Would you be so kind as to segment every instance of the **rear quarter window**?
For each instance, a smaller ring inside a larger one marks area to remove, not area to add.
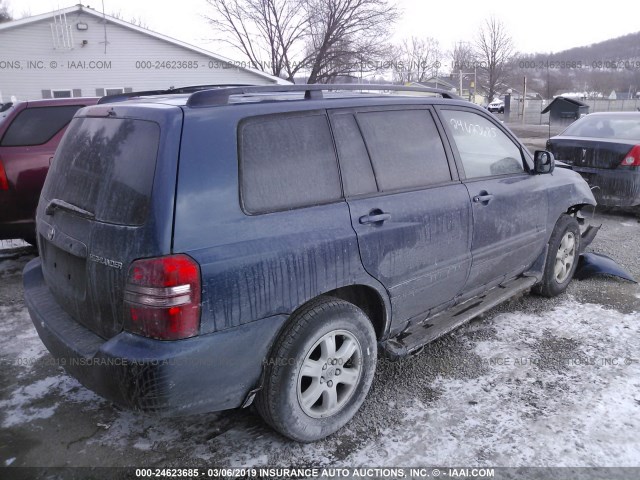
[[[84,106],[78,105],[68,105],[64,106],[28,108],[23,110],[17,115],[9,126],[2,139],[0,145],[5,146],[30,146],[41,145],[49,141],[63,128],[69,123],[77,111]]]
[[[251,118],[244,121],[239,128],[239,141],[241,180],[241,195],[243,207],[248,213],[254,214],[272,212],[328,203],[340,199],[342,195],[336,157],[327,117],[323,114],[294,114]]]

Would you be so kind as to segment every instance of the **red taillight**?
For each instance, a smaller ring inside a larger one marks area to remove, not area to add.
[[[0,162],[0,190],[8,190],[9,188],[8,181],[7,179],[5,170],[3,165],[1,161]]]
[[[137,260],[130,265],[125,292],[125,330],[151,338],[166,340],[182,339],[198,335],[200,323],[201,280],[199,266],[190,256],[180,254],[165,257]]]
[[[623,166],[640,166],[640,145],[636,145],[626,154],[623,160],[620,165]]]

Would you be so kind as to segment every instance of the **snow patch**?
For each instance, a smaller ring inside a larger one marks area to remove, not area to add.
[[[494,339],[473,343],[473,350],[489,371],[477,378],[465,379],[438,377],[431,387],[443,392],[438,399],[427,406],[416,400],[412,406],[403,409],[405,427],[383,432],[375,443],[364,446],[344,463],[352,465],[446,465],[452,463],[474,466],[637,466],[640,443],[637,433],[640,429],[639,404],[640,368],[635,347],[640,330],[637,314],[624,315],[597,305],[579,303],[569,298],[552,310],[543,314],[513,313],[501,314],[475,328],[491,328],[501,333]]]
[[[79,404],[98,405],[105,401],[84,387],[76,380],[65,374],[47,377],[25,386],[20,386],[12,391],[9,399],[0,401],[0,410],[4,415],[2,427],[7,428],[37,420],[51,417],[61,404],[75,403]],[[48,407],[38,406],[45,397],[60,399],[60,402],[47,402]]]
[[[36,419],[48,418],[52,416],[58,406],[58,402],[48,407],[38,407],[32,404],[50,393],[60,382],[60,376],[56,376],[37,381],[29,385],[20,387],[12,392],[9,399],[0,401],[0,410],[4,411],[5,417],[2,423],[2,428],[7,428],[32,421]]]
[[[171,420],[161,421],[156,417],[144,415],[138,412],[126,411],[117,412],[117,416],[113,421],[105,432],[97,438],[89,440],[89,443],[97,442],[101,444],[107,444],[115,447],[126,448],[130,445],[139,450],[146,451],[152,450],[157,443],[170,443],[178,441],[181,437],[181,433],[179,429],[175,428]]]
[[[31,247],[31,245],[24,241],[20,239],[7,239],[5,240],[0,240],[0,251],[18,248],[27,247]]]
[[[0,342],[0,349],[2,353],[0,356],[5,362],[22,367],[27,370],[31,369],[43,356],[47,354],[47,350],[41,341],[26,309],[19,309],[14,306],[0,306],[0,335],[2,339]]]

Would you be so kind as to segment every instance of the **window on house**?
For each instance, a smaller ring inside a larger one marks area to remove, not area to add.
[[[72,90],[52,90],[52,98],[72,98]]]

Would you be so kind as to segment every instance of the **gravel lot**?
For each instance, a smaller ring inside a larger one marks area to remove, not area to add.
[[[160,419],[120,410],[91,393],[53,364],[34,330],[22,299],[21,270],[34,253],[26,247],[7,246],[0,254],[0,466],[243,466],[266,465],[287,467],[305,465],[338,466],[640,466],[640,286],[607,276],[572,283],[566,294],[552,300],[527,295],[500,306],[424,349],[421,354],[397,363],[380,363],[371,392],[360,412],[346,428],[318,444],[302,445],[291,442],[270,431],[250,409],[171,419]],[[592,223],[604,223],[590,250],[611,256],[640,280],[640,223],[635,217],[621,214],[597,214]]]

